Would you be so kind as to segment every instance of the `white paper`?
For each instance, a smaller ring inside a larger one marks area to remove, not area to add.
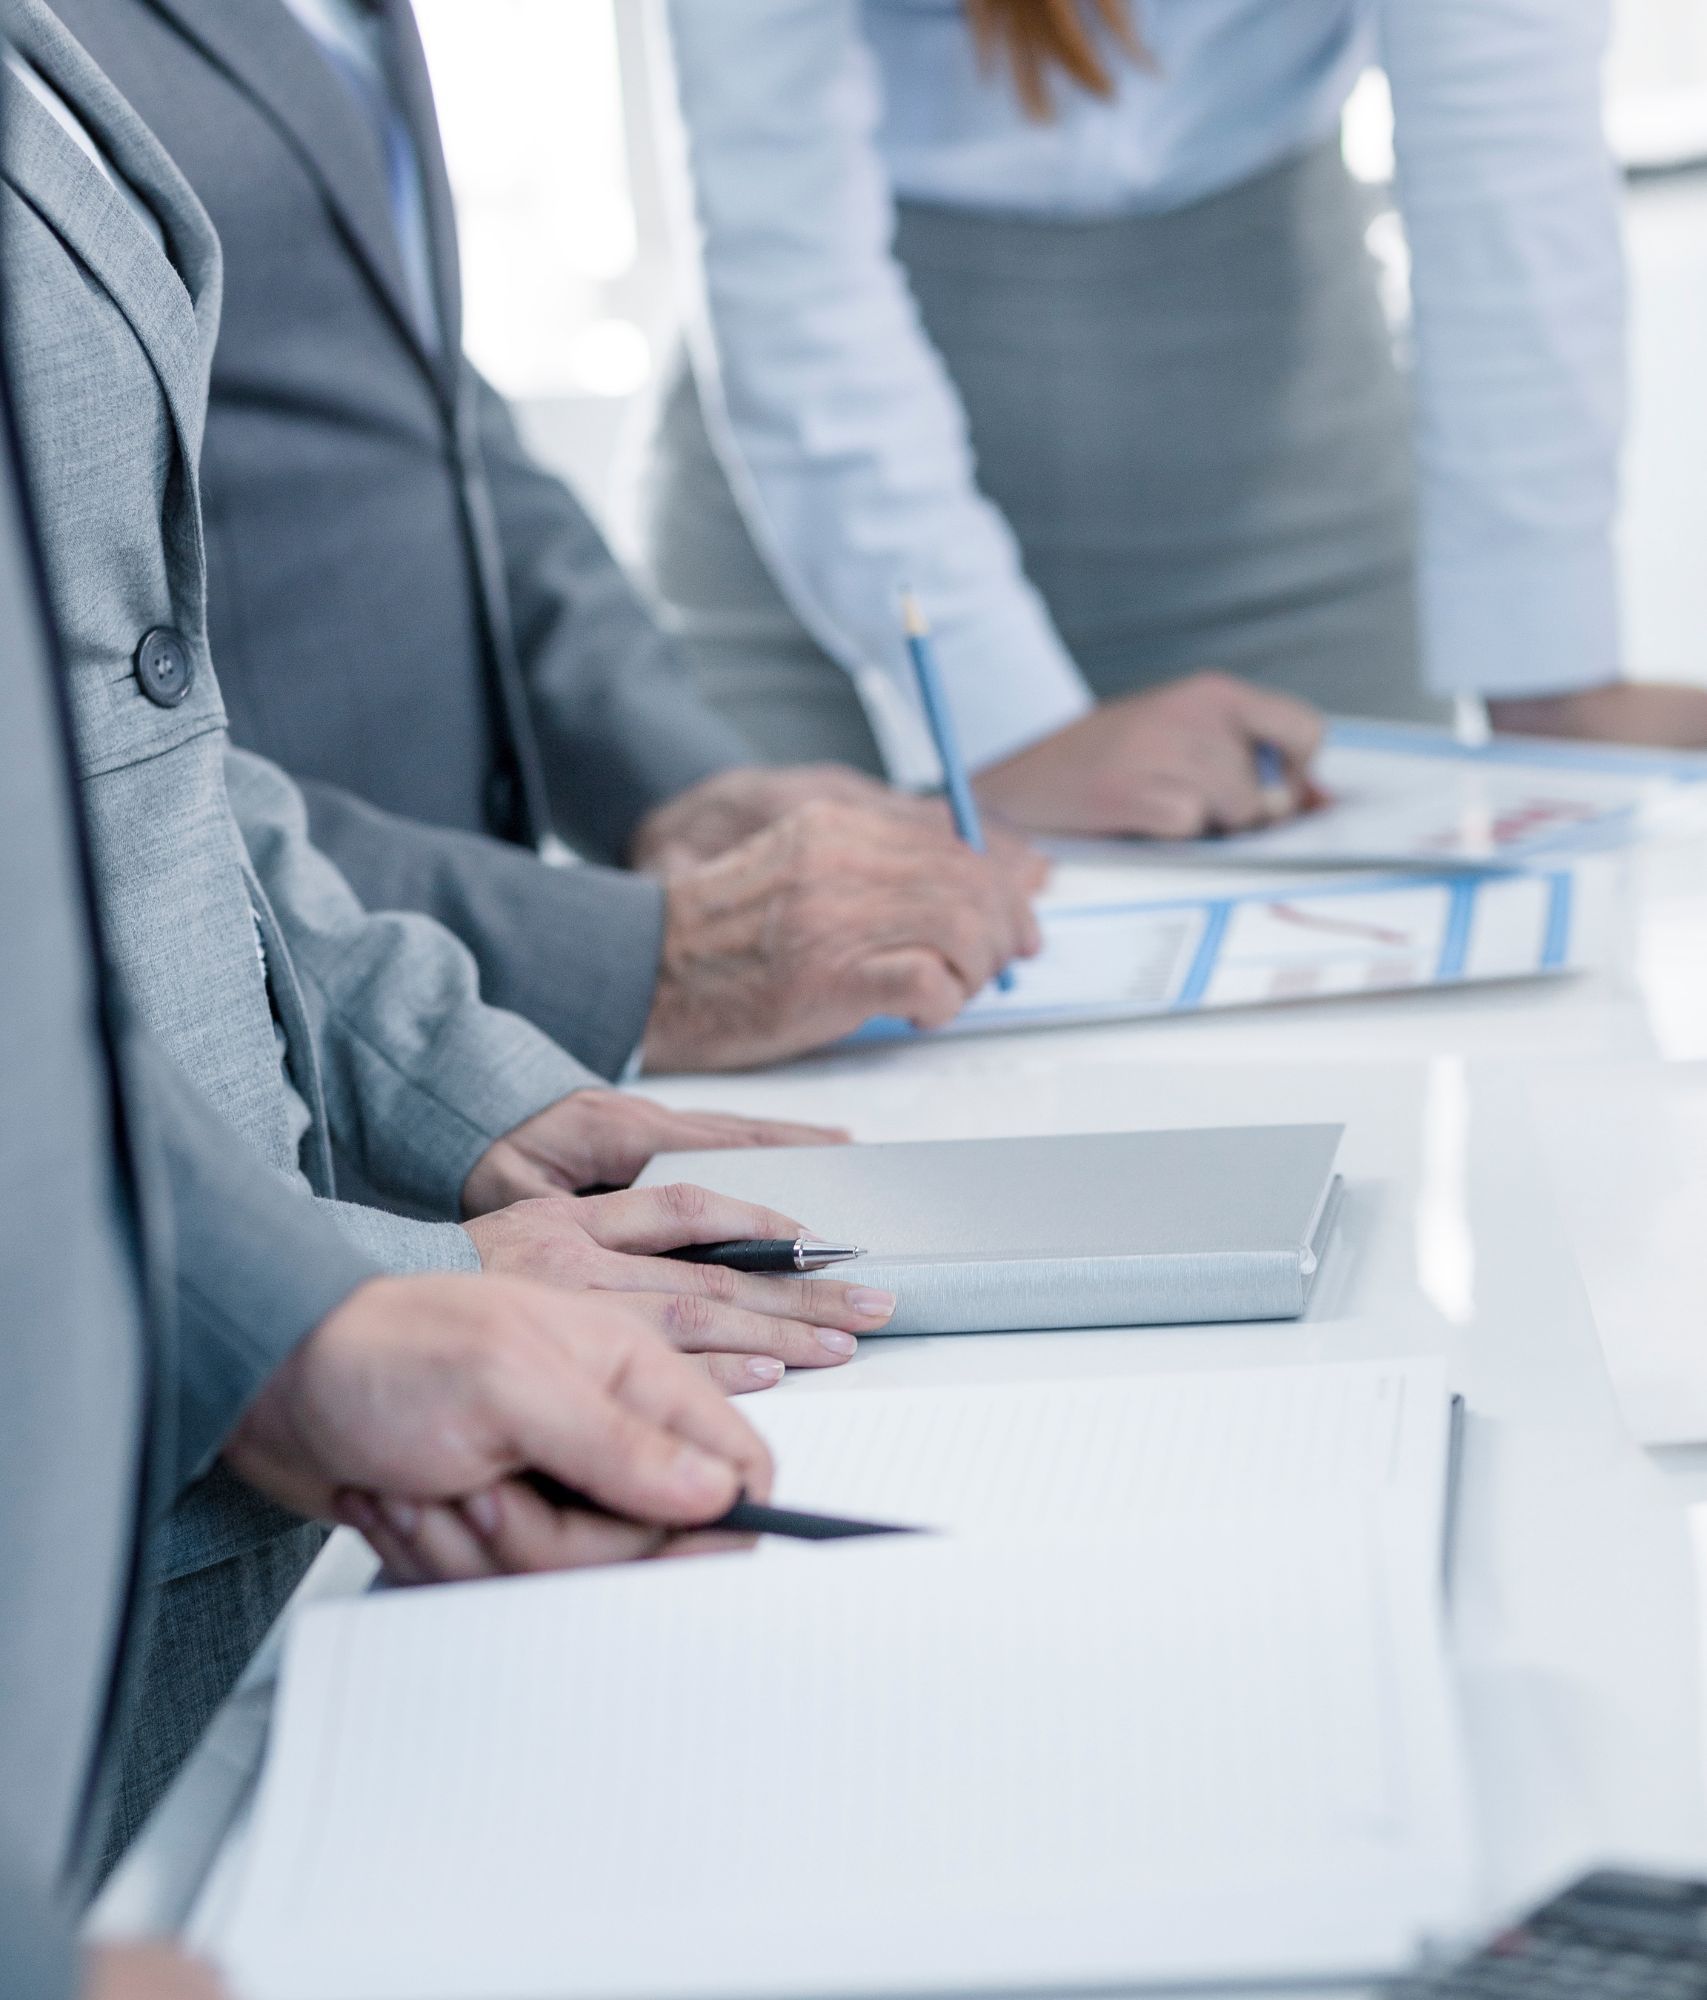
[[[950,1034],[1360,996],[1492,980],[1557,976],[1595,964],[1604,947],[1604,878],[1584,865],[1498,874],[1338,878],[1251,887],[1201,896],[1047,905],[1039,912],[1045,947],[1038,958],[1013,965],[1011,990],[988,987],[941,1034]],[[915,1031],[901,1021],[868,1022],[854,1041],[911,1037]]]
[[[1338,722],[1319,757],[1314,777],[1331,802],[1322,809],[1262,832],[1200,842],[1147,844],[1144,852],[1239,866],[1394,866],[1503,865],[1632,842],[1677,824],[1707,824],[1707,757],[1609,746],[1497,738],[1485,746],[1461,746],[1443,731]]]
[[[1624,1420],[1635,1440],[1645,1445],[1707,1444],[1707,1069],[1698,1064],[1613,1063],[1538,1072],[1527,1084],[1541,1157],[1570,1241]]]
[[[1000,1990],[1159,1979],[1377,1973],[1405,1962],[1424,1933],[1464,1914],[1466,1817],[1439,1617],[1438,1535],[1447,1401],[1438,1363],[1355,1365],[1007,1390],[868,1392],[781,1404],[765,1421],[785,1453],[784,1497],[927,1514],[975,1532],[909,1537],[388,1597],[309,1611],[295,1627],[251,1853],[237,1895],[201,1935],[245,2000],[556,2000]]]
[[[516,2000],[957,1990],[1261,1972],[1371,1972],[1403,1962],[1424,1930],[1460,1907],[1463,1821],[1435,1605],[1438,1596],[1357,1517],[1303,1512],[1154,1533],[1121,1553],[971,1549],[920,1538],[810,1551],[768,1564],[738,1557],[372,1600],[308,1613],[293,1640],[255,1852],[234,1923],[215,1946],[239,1993],[251,2000]]]
[[[791,1396],[785,1391],[755,1401],[746,1411],[773,1449],[783,1505],[939,1530],[1003,1545],[1128,1541],[1158,1526],[1250,1517],[1274,1506],[1334,1505],[1366,1514],[1384,1508],[1439,1550],[1450,1408],[1442,1362],[1428,1358],[1155,1376]]]

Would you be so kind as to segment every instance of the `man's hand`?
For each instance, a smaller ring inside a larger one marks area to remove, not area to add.
[[[1678,684],[1619,682],[1552,696],[1489,699],[1487,706],[1492,727],[1500,732],[1688,749],[1707,748],[1707,689]]]
[[[1184,838],[1249,829],[1291,816],[1311,800],[1308,768],[1321,742],[1322,719],[1306,704],[1220,674],[1204,673],[1152,691],[1109,700],[1073,724],[977,774],[977,795],[1017,825],[1037,833]],[[1255,752],[1263,742],[1274,746],[1284,762],[1284,780],[1270,792],[1260,783]]]
[[[760,1499],[769,1493],[772,1467],[764,1444],[701,1372],[673,1352],[621,1303],[593,1293],[571,1297],[514,1279],[444,1276],[374,1280],[360,1287],[297,1348],[245,1413],[225,1447],[225,1461],[244,1481],[301,1515],[357,1525],[403,1580],[428,1580],[563,1568],[655,1554],[681,1531],[717,1519],[744,1489]],[[551,1507],[516,1478],[529,1469],[549,1473],[619,1518]]]
[[[793,1219],[694,1186],[669,1185],[590,1198],[562,1197],[524,1201],[466,1224],[486,1271],[570,1289],[616,1292],[677,1350],[701,1356],[714,1381],[730,1395],[771,1388],[788,1367],[826,1367],[845,1363],[856,1351],[858,1335],[876,1332],[892,1316],[895,1302],[891,1294],[824,1278],[757,1276],[667,1259],[657,1253],[691,1244],[751,1238],[793,1239],[808,1233]]]
[[[90,1953],[82,1989],[85,2000],[226,2000],[226,1988],[214,1972],[202,1962],[187,1957],[170,1945],[153,1942],[99,1947]]]
[[[477,1216],[523,1199],[628,1185],[656,1153],[764,1146],[822,1145],[846,1142],[846,1130],[709,1112],[680,1112],[615,1090],[585,1089],[556,1102],[494,1143],[471,1171],[463,1187],[463,1213]]]
[[[829,803],[888,814],[941,834],[953,834],[952,820],[942,800],[918,798],[841,764],[779,767],[749,766],[718,773],[660,806],[641,823],[630,848],[630,864],[636,868],[667,875],[722,856],[804,806]],[[1040,854],[997,822],[984,827],[990,856],[1022,893],[1037,893],[1047,878],[1048,864]]]
[[[964,847],[931,808],[867,810],[835,803],[803,807],[721,857],[670,877],[660,975],[645,1040],[646,1063],[654,1070],[735,1068],[776,1061],[831,1042],[878,1014],[899,1015],[921,1027],[943,1026],[1011,959],[1036,953],[1041,940],[1029,901],[1031,881]]]

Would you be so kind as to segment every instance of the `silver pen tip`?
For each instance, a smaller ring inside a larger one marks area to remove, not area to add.
[[[865,1254],[860,1247],[824,1243],[816,1241],[802,1241],[796,1245],[795,1258],[797,1268],[801,1270],[813,1270],[860,1258]]]

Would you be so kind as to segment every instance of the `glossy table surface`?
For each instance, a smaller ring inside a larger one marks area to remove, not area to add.
[[[1707,1447],[1638,1444],[1612,1386],[1642,1410],[1694,1407],[1707,1435],[1707,1067],[1707,920],[1707,837],[1609,859],[1618,915],[1603,969],[1567,980],[904,1046],[823,1057],[758,1076],[646,1080],[644,1090],[672,1102],[842,1121],[861,1139],[1014,1134],[1269,1120],[1344,1119],[1347,1196],[1338,1238],[1303,1324],[869,1341],[850,1368],[789,1379],[776,1395],[859,1395],[865,1387],[1204,1368],[1439,1351],[1470,1409],[1456,1536],[1452,1628],[1477,1805],[1478,1922],[1498,1918],[1593,1860],[1648,1861],[1707,1870],[1700,1721],[1705,1667],[1695,1577],[1707,1549]],[[176,1924],[222,1840],[228,1870],[242,1855],[225,1831],[260,1756],[272,1655],[261,1658],[109,1888],[95,1919],[106,1933]],[[372,1568],[357,1544],[338,1536],[305,1591],[361,1589]]]

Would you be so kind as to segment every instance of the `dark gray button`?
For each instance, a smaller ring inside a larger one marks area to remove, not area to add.
[[[194,679],[194,662],[188,643],[172,628],[156,627],[147,632],[137,647],[134,657],[134,673],[141,690],[152,702],[162,707],[176,706],[188,695]]]

